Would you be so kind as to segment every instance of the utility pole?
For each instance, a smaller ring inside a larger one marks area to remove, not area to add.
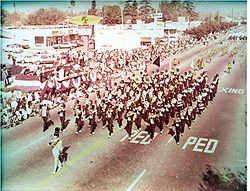
[[[233,16],[234,12],[234,9],[232,7],[232,22],[234,22],[234,14]]]
[[[125,53],[125,48],[124,44],[125,46],[124,41],[124,21],[123,10],[123,6],[124,6],[123,2],[119,2],[120,5],[122,5],[120,8],[121,17],[122,23],[122,32],[123,36],[122,40],[123,46],[123,67],[126,68],[126,64]]]
[[[14,23],[16,29],[16,9],[15,0],[13,4],[14,8]]]

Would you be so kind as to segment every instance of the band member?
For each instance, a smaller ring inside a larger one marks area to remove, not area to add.
[[[127,119],[127,123],[124,129],[127,131],[128,135],[128,140],[131,140],[131,136],[132,130],[133,120],[135,113],[131,110],[129,111],[128,111],[125,118]]]
[[[61,130],[62,132],[65,128],[65,117],[66,111],[65,106],[66,108],[65,104],[62,104],[60,110],[58,112],[59,117],[60,117],[61,126]]]
[[[102,110],[101,108],[102,115],[101,119],[103,124],[102,123],[103,127],[102,126],[103,130],[106,126],[107,120],[107,113],[106,115],[107,111],[107,108],[108,110],[107,105],[104,101],[102,104]]]
[[[169,100],[168,99],[165,107],[165,113],[164,113],[166,128],[169,124],[170,118],[170,115],[171,105]]]
[[[113,133],[113,125],[114,127],[113,122],[113,110],[110,105],[107,111],[107,120],[108,124],[107,125],[109,132],[109,139]]]
[[[78,106],[75,110],[76,121],[77,129],[76,134],[80,134],[78,133],[82,132],[82,130],[84,123],[82,119],[82,112],[81,107],[79,104]]]
[[[88,119],[89,119],[89,123],[91,131],[90,134],[90,136],[93,135],[97,126],[95,118],[97,110],[96,111],[95,105],[92,105],[91,108]]]
[[[99,122],[101,119],[101,113],[102,115],[101,109],[101,105],[102,101],[99,93],[97,94],[96,103],[96,107],[98,119]]]
[[[121,100],[120,102],[117,109],[117,120],[119,128],[123,127],[122,126],[123,118],[122,118],[124,110],[124,105]]]
[[[81,107],[80,104],[79,100],[75,100],[75,101],[73,105],[73,110],[74,116],[78,116],[76,114],[77,108]],[[75,120],[75,125],[77,125],[77,117]]]
[[[62,146],[62,142],[60,138],[59,137],[60,129],[61,128],[57,127],[55,129],[54,135],[50,142],[49,143],[49,144],[52,148],[52,152],[54,160],[54,164],[53,173],[56,173],[62,166],[62,165],[59,159],[60,153],[61,153],[63,148]]]
[[[186,118],[187,108],[186,108],[182,110],[181,109],[180,116],[180,120],[181,120],[180,124],[180,128],[181,136],[185,135],[184,134],[184,131],[186,122]]]
[[[43,132],[44,132],[48,129],[51,124],[53,125],[54,123],[50,118],[49,108],[48,108],[46,104],[44,104],[43,106],[42,104],[41,112],[41,116],[43,120],[44,124],[43,125]]]
[[[173,125],[175,128],[175,137],[177,145],[179,145],[180,137],[180,131],[181,123],[180,125],[181,121],[179,113],[177,113],[176,118],[174,121]]]
[[[191,128],[191,126],[193,118],[193,110],[192,103],[189,103],[188,107],[187,108],[187,118],[186,123],[189,129]]]
[[[197,102],[198,110],[197,109],[198,113],[198,115],[200,118],[201,114],[205,108],[204,102],[201,95],[200,94],[197,98]]]
[[[137,128],[138,131],[142,130],[141,129],[141,123],[142,119],[143,115],[142,117],[142,112],[143,108],[140,106],[139,106],[135,108],[135,124]]]
[[[157,124],[158,123],[155,109],[151,109],[151,112],[149,113],[149,117],[146,129],[144,130],[147,131],[150,136],[150,141],[152,142],[154,138],[155,128]]]

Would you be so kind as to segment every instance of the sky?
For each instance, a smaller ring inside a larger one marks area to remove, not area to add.
[[[226,16],[232,15],[232,9],[235,16],[245,16],[246,18],[247,12],[247,5],[246,1],[240,0],[209,0],[211,1],[203,0],[194,1],[195,9],[197,11],[204,14],[214,13],[218,12],[223,15]],[[24,12],[28,14],[33,12],[41,8],[47,8],[52,7],[60,9],[64,11],[68,11],[70,4],[70,0],[58,0],[54,1],[44,0],[28,0],[24,1],[18,0],[2,0],[1,3],[2,8],[10,12],[14,12],[14,8],[13,4],[15,1],[16,10],[20,12]],[[76,4],[74,8],[74,12],[84,11],[88,10],[91,6],[91,0],[76,0]],[[123,6],[122,0],[118,1],[119,0],[96,0],[97,8],[101,8],[104,5],[118,5]],[[161,0],[151,0],[153,8],[158,8],[159,4]],[[139,0],[136,1],[139,2]]]

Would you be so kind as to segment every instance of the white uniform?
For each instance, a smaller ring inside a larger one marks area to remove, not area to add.
[[[56,136],[55,135],[49,143],[52,147],[52,152],[54,159],[54,167],[53,172],[55,173],[58,166],[58,170],[60,169],[62,165],[59,159],[59,156],[63,148],[62,146],[62,142],[59,137]]]

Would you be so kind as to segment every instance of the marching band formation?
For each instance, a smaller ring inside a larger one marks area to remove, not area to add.
[[[151,76],[146,73],[123,80],[119,84],[115,83],[113,88],[107,88],[102,94],[98,90],[96,94],[96,100],[92,101],[87,95],[81,104],[79,100],[76,100],[73,107],[76,127],[76,134],[81,133],[84,126],[88,127],[91,137],[94,133],[100,121],[102,128],[107,128],[109,137],[112,136],[114,127],[116,122],[119,128],[124,128],[128,134],[128,139],[131,140],[131,134],[134,125],[139,132],[145,125],[152,142],[154,138],[154,133],[158,127],[161,134],[166,127],[175,128],[175,136],[177,144],[179,144],[180,135],[183,135],[185,127],[191,128],[192,122],[194,122],[197,116],[201,116],[204,110],[208,106],[210,101],[212,103],[217,91],[219,79],[219,75],[214,76],[212,82],[208,84],[208,75],[206,71],[194,76],[191,71],[180,74],[178,68],[169,73],[167,70],[154,72]],[[61,121],[61,131],[65,130],[65,106],[63,103],[58,113]],[[123,126],[124,118],[127,123]],[[170,123],[172,118],[172,124]]]

